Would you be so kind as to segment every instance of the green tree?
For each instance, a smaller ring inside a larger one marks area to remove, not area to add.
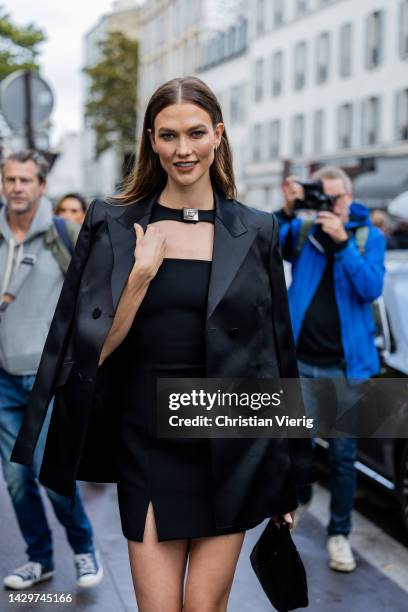
[[[31,70],[38,70],[39,66],[36,60],[39,54],[39,45],[47,39],[44,32],[32,24],[23,27],[16,26],[12,21],[1,5],[0,8],[0,81],[16,70],[24,69]]]
[[[85,109],[85,115],[96,135],[96,158],[109,149],[114,148],[124,157],[134,149],[136,126],[137,75],[138,59],[138,42],[128,37],[120,31],[112,31],[99,44],[101,55],[100,61],[95,65],[84,69],[85,74],[89,77],[90,81]]]

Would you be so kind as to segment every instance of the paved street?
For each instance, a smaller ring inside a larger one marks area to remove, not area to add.
[[[310,511],[304,518],[295,537],[308,571],[310,592],[310,612],[406,612],[408,608],[408,548],[399,543],[358,513],[354,513],[353,543],[359,563],[357,571],[350,575],[344,575],[332,572],[326,567],[324,520],[327,512],[327,492],[319,485]],[[52,581],[38,586],[27,592],[72,594],[72,603],[48,604],[9,603],[10,591],[0,590],[0,612],[19,611],[53,612],[57,610],[69,610],[81,612],[135,612],[136,608],[128,564],[126,543],[121,534],[114,486],[83,485],[84,498],[95,529],[98,546],[101,551],[105,569],[105,578],[99,587],[86,591],[77,590],[75,586],[75,574],[70,550],[65,540],[63,532],[50,511],[49,515],[55,536],[56,554],[56,575]],[[229,612],[265,612],[272,609],[260,589],[249,563],[249,553],[261,530],[261,526],[247,534],[230,601]],[[10,506],[3,481],[0,481],[0,572],[1,576],[25,560],[24,549]]]

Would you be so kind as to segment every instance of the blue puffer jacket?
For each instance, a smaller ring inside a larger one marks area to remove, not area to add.
[[[384,260],[386,243],[382,232],[371,224],[368,209],[361,204],[353,203],[350,208],[350,219],[345,229],[352,230],[362,226],[369,226],[364,256],[360,254],[354,234],[351,235],[347,246],[336,254],[333,267],[335,294],[339,313],[343,348],[346,362],[346,374],[348,378],[359,379],[366,379],[378,373],[380,367],[378,355],[374,342],[375,331],[371,308],[371,304],[382,292],[385,269]],[[306,241],[298,257],[294,258],[294,252],[297,242],[302,221],[298,218],[286,222],[280,217],[281,226],[280,231],[281,242],[284,258],[292,262],[292,281],[288,293],[294,336],[297,344],[306,312],[320,283],[326,263],[326,256],[310,240]],[[316,226],[310,232],[315,232]]]

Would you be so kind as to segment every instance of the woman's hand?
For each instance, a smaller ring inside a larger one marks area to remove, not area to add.
[[[286,523],[288,525],[289,529],[292,529],[294,525],[294,512],[289,512],[282,515],[274,516],[273,518],[275,525],[279,528],[282,523]]]
[[[138,223],[134,224],[136,234],[135,263],[131,275],[134,273],[140,278],[141,277],[148,281],[152,280],[156,274],[164,258],[166,243],[165,233],[156,226],[149,224],[145,233],[142,228]]]

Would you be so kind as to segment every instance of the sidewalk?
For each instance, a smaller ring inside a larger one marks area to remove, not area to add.
[[[136,612],[136,607],[128,562],[126,542],[121,533],[114,486],[83,485],[82,489],[87,508],[95,528],[97,544],[101,552],[106,576],[100,586],[87,591],[77,589],[71,552],[65,540],[64,533],[50,511],[49,516],[55,538],[56,554],[56,574],[53,580],[37,586],[25,593],[72,593],[72,602],[55,604],[40,603],[9,603],[9,595],[16,592],[0,590],[0,612],[23,611],[49,612],[54,610],[82,612]],[[408,581],[405,590],[396,583],[404,584],[408,555],[408,550],[390,540],[382,540],[380,546],[389,548],[390,559],[394,559],[394,566],[399,565],[406,567],[394,567],[397,577],[392,580],[387,576],[388,566],[383,569],[377,558],[374,566],[360,555],[357,548],[358,570],[352,574],[344,575],[332,572],[326,567],[325,530],[318,514],[325,501],[325,492],[318,489],[312,512],[305,516],[295,537],[297,545],[302,554],[309,575],[310,601],[309,611],[314,612],[405,612],[408,608]],[[249,554],[261,530],[261,526],[247,533],[230,599],[229,612],[269,612],[271,607],[260,588],[249,563]],[[24,548],[11,509],[4,483],[0,480],[0,571],[1,577],[17,565],[25,562]],[[376,538],[371,543],[374,559],[376,551]]]

